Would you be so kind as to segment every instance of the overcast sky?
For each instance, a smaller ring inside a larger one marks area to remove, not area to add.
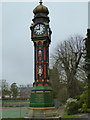
[[[11,84],[15,81],[18,85],[23,84],[27,85],[25,84],[33,83],[34,79],[34,55],[33,53],[34,49],[33,43],[31,40],[31,32],[29,29],[30,26],[32,22],[33,14],[33,9],[40,3],[36,2],[11,2],[13,3],[8,2],[6,3],[2,3],[2,29],[0,29],[0,35],[2,31],[2,62],[2,77],[1,74],[1,68],[0,71],[0,79],[6,79],[9,84]],[[44,2],[44,5],[48,7],[50,14],[49,13],[50,21],[50,26],[52,30],[52,38],[50,48],[50,54],[53,53],[57,44],[66,39],[71,35],[78,34],[79,34],[85,37],[86,35],[86,31],[88,27],[88,2]],[[1,61],[0,59],[0,63],[1,65]],[[1,3],[0,6],[1,8]],[[0,54],[1,56],[1,51]],[[1,44],[0,46],[1,48]]]

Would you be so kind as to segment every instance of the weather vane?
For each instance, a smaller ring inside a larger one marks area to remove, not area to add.
[[[43,3],[42,0],[40,0],[40,2],[38,3],[42,4]]]

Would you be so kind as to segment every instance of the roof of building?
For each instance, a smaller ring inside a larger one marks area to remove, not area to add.
[[[49,14],[49,10],[48,9],[46,6],[42,5],[42,2],[39,3],[41,4],[37,6],[33,11],[33,12],[35,15],[39,13],[43,13],[47,15]]]

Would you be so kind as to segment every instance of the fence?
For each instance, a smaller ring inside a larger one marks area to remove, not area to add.
[[[28,109],[30,101],[28,100],[3,100],[2,103],[3,107],[2,105],[2,109],[0,109],[2,112],[2,120],[26,120],[24,119],[25,115],[29,112],[29,109]],[[58,120],[90,120],[87,118],[61,118]],[[42,120],[44,120],[43,118]]]
[[[29,100],[25,100],[21,99],[23,100],[3,100],[2,103],[2,107],[28,107],[30,102]]]
[[[19,99],[15,100],[2,100],[2,108],[0,108],[0,111],[2,111],[2,118],[23,118],[28,111],[28,108],[30,103],[29,99],[27,100],[24,99],[20,100],[22,99]]]

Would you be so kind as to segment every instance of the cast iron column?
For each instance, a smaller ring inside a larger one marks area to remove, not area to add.
[[[48,15],[49,13],[48,8],[43,5],[42,6],[42,2],[39,3],[41,4],[37,6],[33,11],[34,15],[34,19],[32,20],[33,22],[31,25],[30,30],[31,28],[31,38],[34,44],[34,64],[35,62],[34,69],[34,76],[35,76],[34,78],[35,80],[33,84],[33,88],[31,94],[30,103],[30,107],[52,107],[54,106],[53,102],[52,89],[50,85],[49,78],[49,45],[51,41],[51,30],[49,26],[49,22],[50,22]]]

